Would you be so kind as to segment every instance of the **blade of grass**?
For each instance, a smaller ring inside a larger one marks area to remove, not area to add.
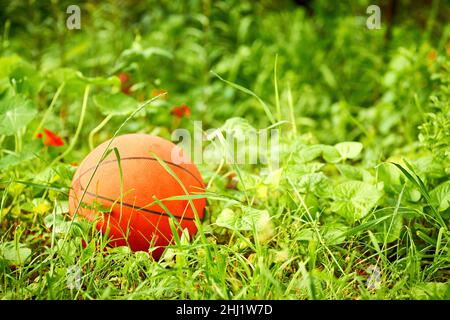
[[[278,121],[281,121],[282,119],[279,94],[278,88],[277,75],[277,70],[278,54],[275,55],[274,70],[274,83],[275,95],[276,109]]]
[[[117,150],[117,147],[114,147],[113,149],[117,162],[119,171],[120,187],[120,193],[119,197],[120,205],[120,212],[119,221],[122,217],[123,209],[123,174],[120,155],[118,148]],[[127,228],[127,232],[128,230],[130,228]]]
[[[229,81],[223,78],[219,75],[213,71],[210,72],[212,73],[222,81],[226,83],[234,88],[239,90],[256,98],[263,108],[264,112],[265,111],[266,115],[269,119],[269,120],[272,124],[276,122],[274,117],[270,109],[264,101],[252,91],[244,87]]]
[[[415,172],[411,164],[404,160],[407,167],[412,173],[408,172],[404,167],[397,163],[389,162],[393,164],[407,177],[407,179],[411,182],[417,187],[426,200],[427,203],[430,207],[434,217],[440,226],[448,230],[448,228],[442,217],[436,209],[433,204],[430,196],[423,182],[420,178]]]

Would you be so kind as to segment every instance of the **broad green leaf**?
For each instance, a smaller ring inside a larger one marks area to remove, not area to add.
[[[12,56],[8,56],[0,57],[0,79],[3,78],[7,78],[10,74],[10,73],[22,60],[19,56],[15,55],[10,55]]]
[[[51,213],[47,215],[44,219],[44,223],[47,228],[52,228],[56,235],[57,234],[63,234],[67,233],[70,229],[71,222],[70,221],[66,221],[64,220],[64,216],[55,212],[56,213]]]
[[[303,163],[311,161],[320,156],[322,156],[326,162],[332,163],[336,163],[342,160],[342,158],[340,154],[336,148],[332,146],[320,144],[316,144],[318,145],[314,145],[303,147],[296,156],[296,161]]]
[[[257,234],[257,238],[259,242],[264,242],[270,239],[274,234],[274,227],[270,216],[268,210],[260,210],[252,208],[246,207],[245,206],[244,211],[243,225],[251,226],[252,229],[254,224]]]
[[[86,85],[83,80],[79,79],[77,76],[77,71],[73,69],[67,68],[59,68],[53,70],[48,73],[48,80],[51,85],[57,88],[61,86],[64,82],[64,95],[75,101],[78,101],[78,98],[83,95]]]
[[[1,158],[0,159],[0,169],[4,170],[14,166],[18,165],[23,162],[33,159],[36,156],[32,153],[28,152],[22,152],[24,153],[16,154],[10,154]]]
[[[431,201],[433,205],[437,208],[439,212],[442,212],[448,209],[450,205],[450,181],[446,181],[438,186],[430,192]]]
[[[297,155],[296,160],[298,160],[298,162],[304,163],[313,160],[318,157],[322,154],[322,146],[320,145],[311,145],[313,146],[308,146],[301,149]]]
[[[5,79],[0,78],[0,100],[10,97],[14,96],[14,91],[10,84],[9,80],[4,78]]]
[[[120,86],[120,80],[117,76],[103,77],[88,77],[84,76],[81,72],[77,72],[76,74],[78,78],[82,80],[86,83],[95,85],[114,86]]]
[[[435,300],[442,299],[448,300],[450,297],[449,293],[450,289],[449,283],[441,282],[426,282],[415,286],[410,290],[411,297],[414,299],[419,299],[423,300],[424,299]]]
[[[340,173],[347,178],[351,179],[352,180],[360,180],[369,183],[375,182],[373,177],[367,170],[350,165],[344,164],[336,164],[336,166]]]
[[[33,120],[37,112],[34,105],[31,100],[28,100],[21,96],[17,95],[10,98],[0,100],[0,135],[12,135],[16,133],[21,129],[27,126],[29,122]]]
[[[54,70],[49,74],[49,78],[55,86],[59,86],[59,85],[64,82],[65,86],[64,92],[69,95],[78,97],[83,94],[84,91],[87,84],[90,84],[102,86],[111,86],[120,87],[120,82],[119,78],[115,76],[107,77],[88,77],[84,76],[81,72],[74,69],[68,68],[59,68]]]
[[[0,159],[0,169],[4,170],[18,165],[29,160],[34,159],[42,146],[40,145],[38,141],[34,140],[26,145],[21,153],[15,153],[9,154],[1,158]]]
[[[149,47],[145,48],[138,42],[133,42],[132,47],[123,51],[120,57],[120,59],[135,61],[138,56],[144,59],[148,59],[153,56],[160,56],[165,57],[169,59],[173,59],[173,54],[169,51],[159,47]]]
[[[394,164],[386,162],[380,164],[377,168],[378,172],[378,179],[384,183],[385,189],[387,192],[396,194],[400,192],[403,183],[402,178],[401,172],[396,168]]]
[[[126,115],[130,114],[135,111],[137,106],[139,103],[134,99],[122,93],[116,93],[114,94],[100,94],[95,96],[94,99],[95,104],[99,107],[100,111],[105,115]]]
[[[82,84],[83,88],[86,84],[107,85],[111,85],[120,86],[120,80],[117,76],[103,77],[89,77],[85,76],[79,71],[74,69],[68,68],[60,68],[53,70],[50,74],[50,78],[55,80],[60,83],[65,82],[68,84],[72,83],[70,82]]]
[[[69,205],[68,201],[58,201],[55,206],[55,208],[54,208],[57,215],[59,214],[61,215],[65,214],[69,212]]]
[[[387,219],[376,225],[374,229],[374,236],[378,243],[384,243],[385,241],[388,243],[395,241],[400,238],[401,231],[403,227],[403,214],[399,211],[395,212],[394,208],[392,208],[391,212],[387,212],[386,208],[383,210],[379,210],[375,213],[375,217],[378,218],[387,217]]]
[[[342,224],[331,223],[331,224],[326,225],[323,229],[323,235],[324,239],[328,245],[337,245],[344,242],[346,237],[346,232],[348,231],[348,227]]]
[[[283,168],[282,168],[275,170],[271,170],[265,178],[263,182],[266,184],[271,186],[275,188],[278,188],[280,184],[282,178],[283,172]]]
[[[59,68],[54,70],[48,75],[52,78],[59,81],[60,82],[64,82],[69,83],[71,80],[78,79],[77,74],[77,70],[69,68]]]
[[[325,163],[315,162],[311,162],[307,163],[294,163],[289,165],[286,169],[289,173],[290,174],[300,174],[313,173],[317,172],[324,167]]]
[[[328,189],[329,185],[329,179],[321,172],[317,173],[313,173],[302,175],[299,180],[298,185],[298,190],[302,193],[312,192],[313,193],[319,195],[327,194]]]
[[[235,223],[238,218],[238,216],[233,210],[229,208],[224,208],[218,216],[216,220],[216,224],[222,227],[227,228],[234,228]]]
[[[9,79],[11,83],[15,89],[17,93],[27,95],[34,98],[42,88],[44,84],[44,79],[40,74],[32,65],[28,63],[23,62],[18,65],[10,72]]]
[[[267,228],[270,223],[270,216],[267,210],[260,210],[252,208],[244,208],[244,211],[236,211],[226,208],[219,215],[216,221],[216,224],[222,227],[242,231],[252,231],[254,226],[257,231],[261,231]]]
[[[363,145],[359,142],[342,142],[337,144],[336,143],[335,147],[343,159],[356,159],[359,155],[363,149]]]
[[[243,212],[241,218],[236,221],[235,228],[242,231],[248,231],[252,230],[254,225],[256,227],[256,231],[262,229],[262,225],[261,224],[265,222],[269,216],[269,213],[265,210],[260,210],[249,208]]]
[[[409,185],[408,186],[405,191],[405,199],[406,199],[411,202],[418,202],[422,196],[419,190],[413,186]]]
[[[331,206],[331,210],[346,218],[348,221],[353,222],[359,220],[369,213],[369,212],[377,203],[383,194],[373,185],[359,181],[347,181],[342,183],[341,183],[334,188],[333,199]]]
[[[326,162],[331,163],[336,163],[341,161],[342,159],[342,157],[339,152],[335,147],[326,145],[321,145],[320,147],[322,151],[322,156]]]
[[[24,244],[18,243],[12,241],[0,244],[0,259],[6,260],[9,264],[14,265],[22,265],[28,259],[31,254],[31,249],[27,248]]]
[[[231,118],[226,120],[226,121],[219,129],[226,135],[231,133],[235,135],[233,136],[239,137],[239,135],[243,135],[246,136],[251,132],[256,132],[256,129],[252,126],[250,124],[246,119],[239,117],[233,117]]]
[[[61,238],[56,243],[56,247],[58,252],[58,256],[63,258],[64,262],[68,265],[75,265],[78,254],[77,256],[77,249],[79,245],[79,241],[78,239],[74,239],[66,241],[65,239]]]

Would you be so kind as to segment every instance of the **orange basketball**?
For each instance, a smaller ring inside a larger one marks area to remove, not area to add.
[[[164,247],[172,242],[173,235],[169,223],[171,213],[182,227],[177,227],[179,235],[186,227],[190,235],[196,234],[195,213],[188,199],[166,199],[171,197],[204,193],[204,184],[196,165],[190,161],[172,161],[172,154],[176,145],[169,141],[158,137],[144,134],[126,134],[105,142],[97,147],[82,161],[73,178],[69,198],[69,211],[71,218],[76,214],[96,223],[97,230],[108,234],[112,246],[128,245],[133,251],[148,251],[151,247],[153,258],[158,259],[164,251]],[[191,200],[199,219],[203,220],[206,198],[195,198]],[[105,158],[100,161],[107,149],[117,148],[120,158],[120,163],[114,151],[107,153]],[[180,148],[175,150],[186,159]],[[170,170],[164,167],[157,158],[165,163]]]

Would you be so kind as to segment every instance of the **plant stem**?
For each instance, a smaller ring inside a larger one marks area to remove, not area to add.
[[[35,131],[33,135],[33,137],[37,135],[39,133],[43,126],[46,119],[52,110],[60,94],[65,86],[65,82],[62,82],[62,83],[58,88],[51,102],[39,124]]]
[[[102,122],[89,133],[89,146],[91,151],[94,147],[93,140],[94,135],[99,131],[110,121],[113,116],[112,114],[109,114]]]
[[[82,107],[81,111],[80,118],[75,135],[68,148],[60,155],[53,160],[49,166],[50,167],[51,167],[66,156],[66,155],[70,153],[77,142],[80,133],[82,128],[86,111],[87,107],[87,103],[90,89],[90,85],[87,85],[85,90]]]

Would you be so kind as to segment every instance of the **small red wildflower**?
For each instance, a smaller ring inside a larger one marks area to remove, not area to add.
[[[178,118],[187,117],[191,116],[190,115],[190,109],[187,105],[183,104],[184,105],[172,107],[171,114]]]
[[[42,138],[42,133],[37,133],[35,136],[36,139],[41,138]]]
[[[125,72],[121,72],[118,76],[120,80],[121,84],[121,90],[124,94],[129,95],[131,94],[131,89],[130,91],[131,86],[129,82],[130,82],[130,76]]]
[[[56,134],[49,130],[44,128],[44,132],[46,136],[44,143],[45,146],[63,146],[64,144],[64,142],[61,137],[56,135]],[[42,134],[41,135],[42,137]]]
[[[129,79],[130,79],[128,74],[125,72],[121,72],[118,76],[122,84],[123,84],[129,81]]]

